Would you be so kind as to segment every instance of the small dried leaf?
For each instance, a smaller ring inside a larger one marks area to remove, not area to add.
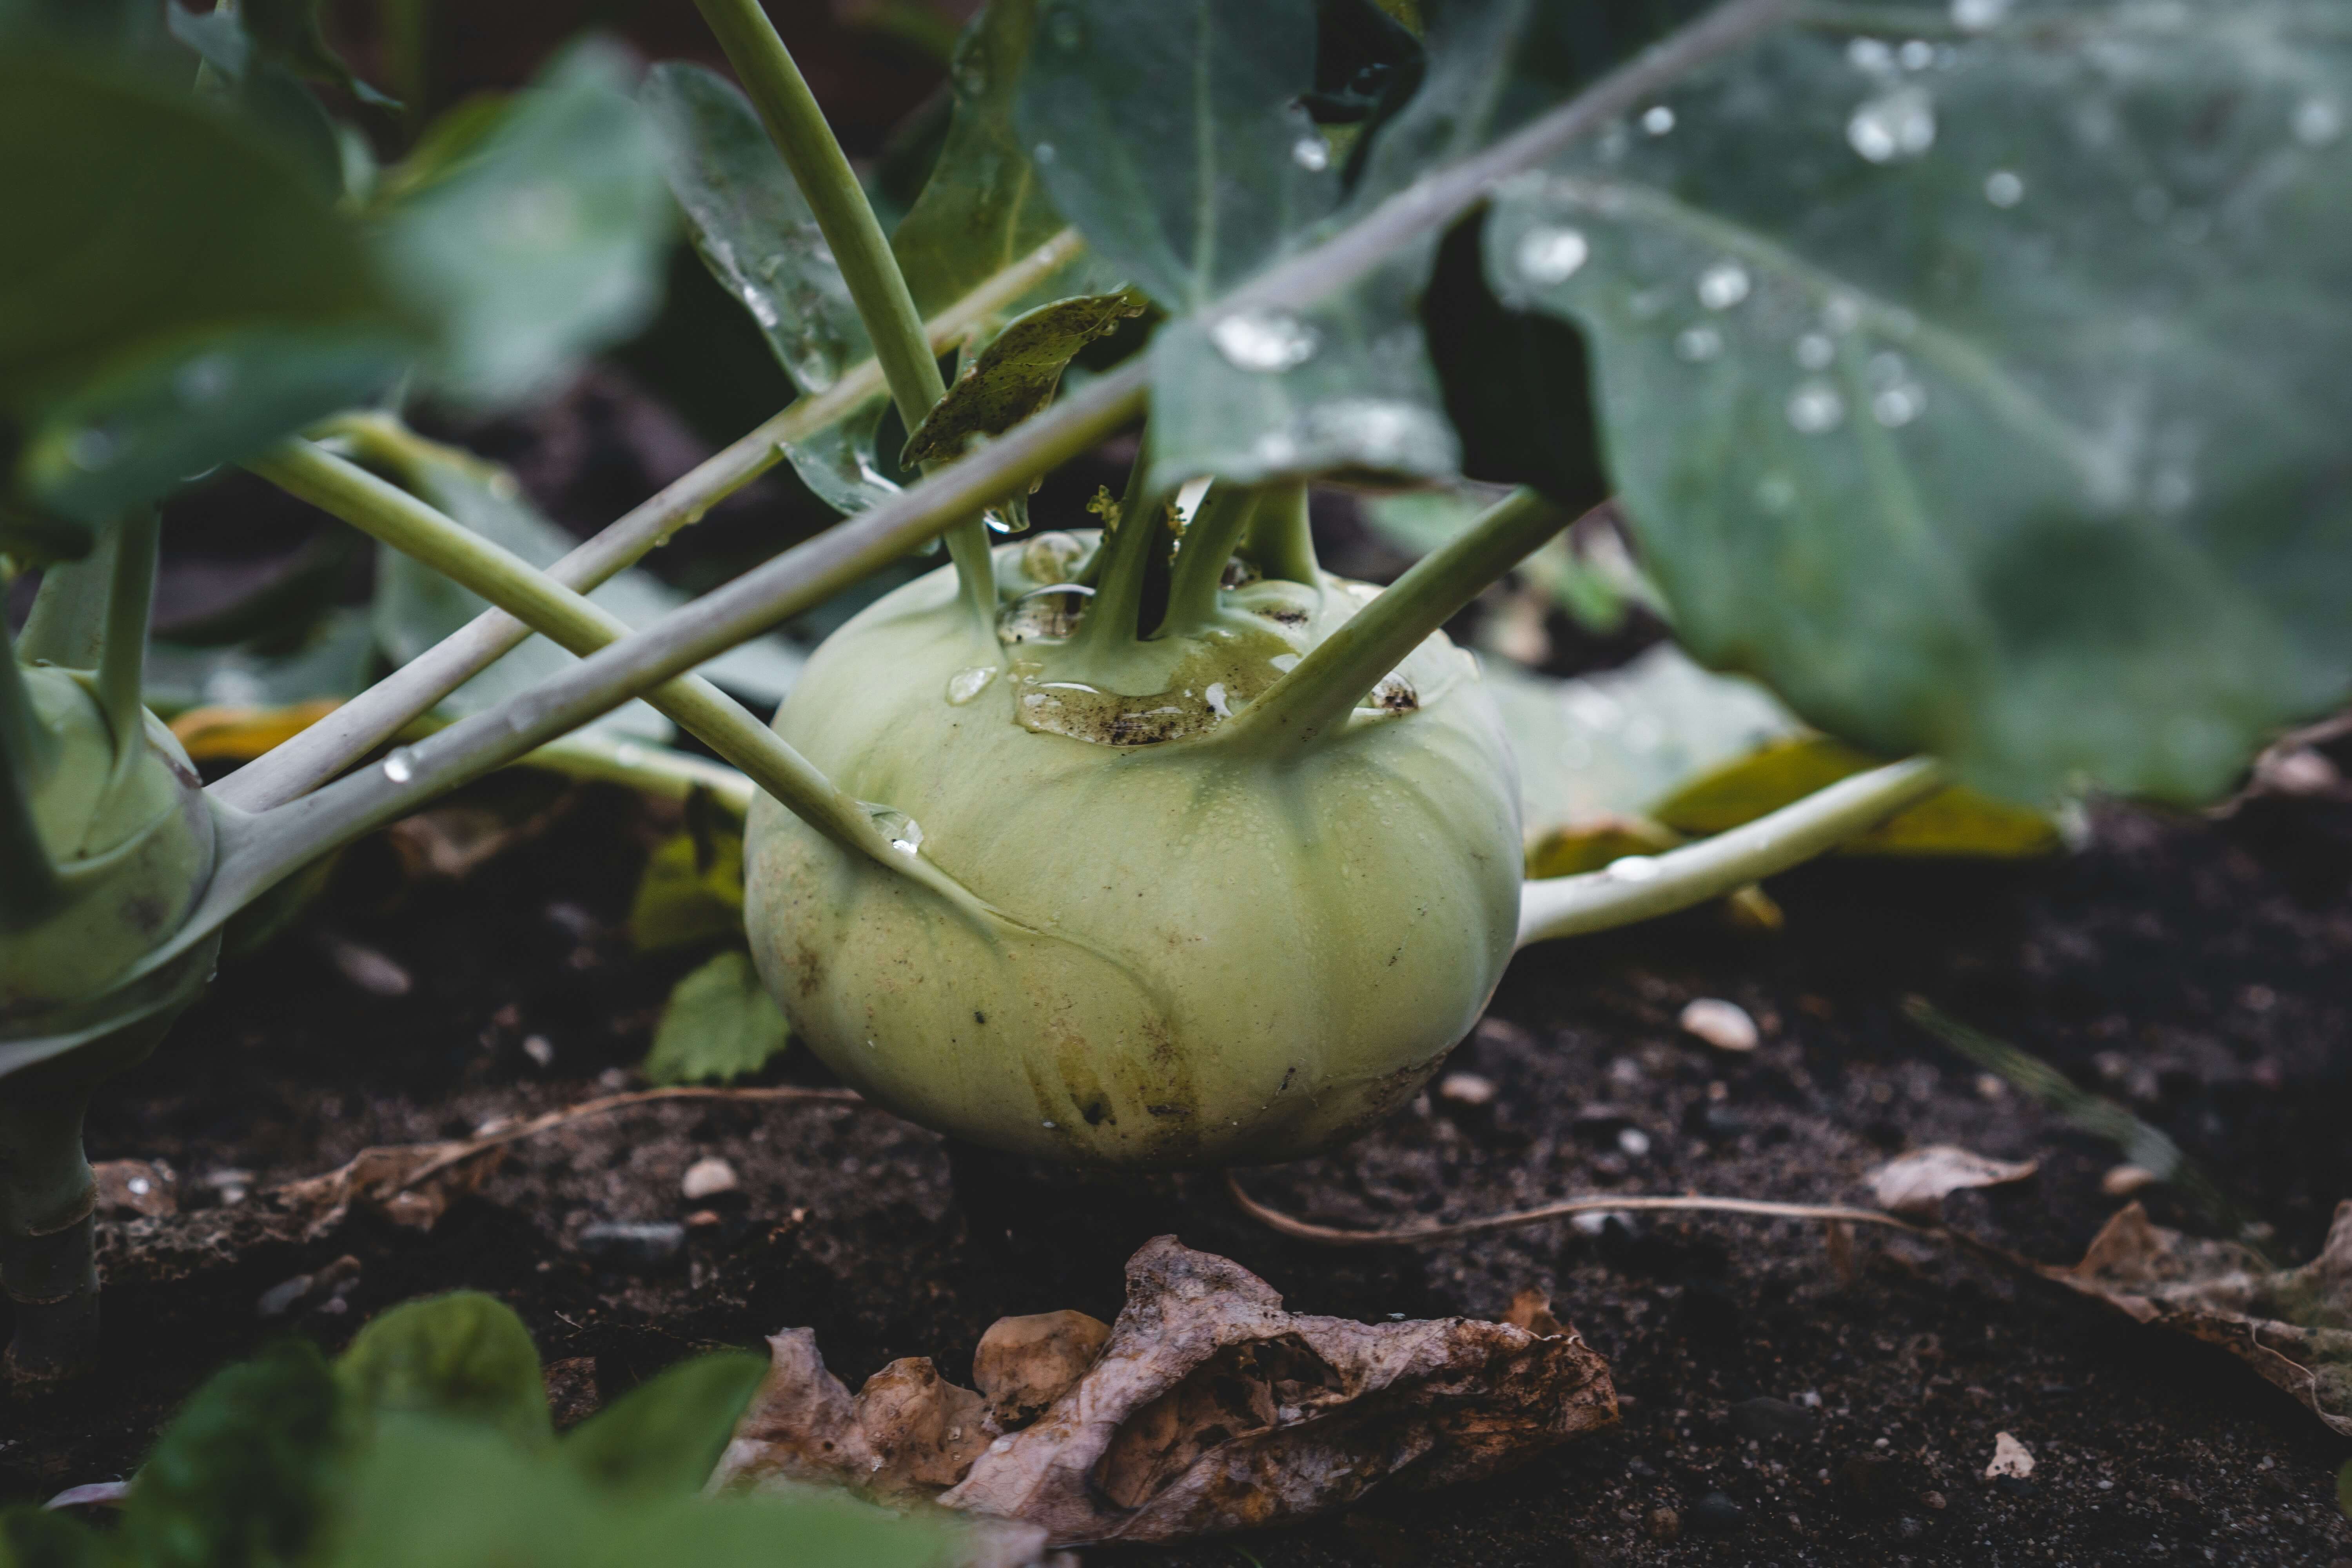
[[[99,1212],[159,1217],[177,1214],[176,1179],[166,1165],[140,1160],[122,1160],[95,1163],[91,1167],[97,1188]]]
[[[771,1337],[771,1369],[716,1468],[715,1482],[844,1482],[885,1498],[926,1498],[954,1483],[995,1436],[979,1394],[945,1382],[927,1358],[902,1358],[877,1373],[856,1396],[824,1368],[811,1330],[801,1329]]]
[[[1085,1313],[1066,1310],[1053,1312],[1000,1319],[985,1331],[974,1353],[973,1376],[994,1418],[1004,1427],[1028,1424],[1061,1397],[1093,1366],[1111,1331],[1108,1326]]]
[[[1550,1300],[1547,1293],[1531,1287],[1516,1293],[1502,1321],[1540,1338],[1549,1338],[1560,1335],[1565,1331],[1559,1321],[1552,1311]]]
[[[468,1145],[465,1141],[365,1148],[338,1170],[271,1188],[269,1198],[302,1221],[306,1239],[316,1239],[339,1227],[353,1206],[371,1210],[397,1225],[422,1231],[431,1229],[456,1197],[479,1190],[502,1157],[502,1150],[495,1146],[415,1180],[421,1171]]]
[[[1953,1145],[1937,1144],[1909,1152],[1873,1172],[1872,1179],[1876,1202],[1888,1211],[1930,1218],[1939,1217],[1942,1199],[1952,1191],[1997,1185],[2033,1176],[2039,1166],[2033,1162],[2012,1163],[1992,1159]]]
[[[2338,1435],[2352,1436],[2352,1199],[2340,1204],[2320,1257],[2301,1268],[2273,1271],[2250,1250],[2235,1244],[2189,1237],[2151,1224],[2142,1205],[2134,1203],[2112,1216],[2074,1267],[2044,1268],[2046,1277],[2107,1303],[2136,1320],[2217,1343],[2295,1398]]]

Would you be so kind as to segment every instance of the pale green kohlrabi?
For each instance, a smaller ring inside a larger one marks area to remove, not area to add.
[[[1473,658],[1434,634],[1313,744],[1230,719],[1377,595],[1304,564],[1278,581],[1235,556],[1184,628],[1147,639],[1087,634],[1085,580],[1088,539],[1050,533],[996,552],[1002,616],[993,639],[978,631],[947,567],[904,586],[856,616],[817,651],[776,719],[776,730],[852,795],[903,812],[902,839],[1008,918],[984,923],[814,831],[762,795],[752,807],[748,847],[748,923],[760,969],[801,1037],[851,1084],[925,1125],[1000,1150],[1095,1165],[1169,1166],[1284,1160],[1339,1142],[1407,1100],[1477,1018],[1512,952],[1521,889],[1516,769]]]

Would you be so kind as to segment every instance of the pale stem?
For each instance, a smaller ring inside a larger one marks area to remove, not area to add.
[[[58,889],[57,876],[32,815],[31,798],[52,762],[54,741],[35,713],[4,620],[0,618],[0,931],[36,921],[52,907]]]
[[[910,433],[919,428],[946,388],[902,272],[858,180],[788,49],[757,0],[696,0],[811,209],[866,327],[905,427]],[[985,525],[977,512],[948,531],[948,543],[964,591],[981,626],[993,630],[996,611],[992,558]]]
[[[405,750],[397,779],[379,768],[362,769],[296,801],[256,816],[221,806],[223,852],[202,900],[174,938],[140,963],[131,979],[156,971],[205,939],[238,909],[310,859],[575,729],[672,677],[681,674],[857,583],[997,497],[1089,449],[1135,419],[1145,403],[1145,372],[1139,364],[1108,374],[1068,399],[1046,417],[1028,421],[982,450],[783,553],[560,674]]]
[[[1948,786],[1949,776],[1938,763],[1916,757],[1850,777],[1744,826],[1655,857],[1628,857],[1598,872],[1524,883],[1517,945],[1598,931],[1661,916],[1726,894],[1821,855]]]
[[[292,739],[209,787],[215,800],[249,812],[284,805],[328,781],[378,747],[530,635],[530,628],[501,610],[490,609]],[[835,423],[885,387],[879,365],[869,358],[854,366],[824,393],[801,399],[669,485],[547,569],[549,578],[583,593],[623,570],[782,460],[784,448]],[[980,320],[998,313],[1083,252],[1084,242],[1067,228],[936,316],[926,327],[935,348],[950,345]]]
[[[489,600],[576,655],[585,656],[629,636],[629,626],[600,605],[550,581],[526,562],[368,471],[304,441],[292,440],[247,465],[255,472]],[[679,676],[646,693],[650,703],[718,752],[801,818],[845,847],[866,855],[886,868],[929,885],[942,879],[913,856],[895,849],[870,813],[717,687],[698,676]]]
[[[739,817],[748,811],[756,788],[750,777],[738,770],[694,754],[590,730],[575,732],[540,747],[519,759],[520,765],[541,768],[577,780],[617,784],[647,795],[682,802],[697,789],[704,789]]]
[[[1289,480],[1263,488],[1250,522],[1244,550],[1267,578],[1318,587],[1321,580],[1318,562],[1312,542],[1307,484],[1300,480]]]
[[[1158,636],[1194,629],[1207,624],[1216,612],[1223,574],[1261,497],[1260,491],[1229,481],[1219,481],[1205,494],[1182,534],[1172,575],[1168,609]]]
[[[1117,526],[1108,530],[1099,554],[1101,567],[1077,637],[1080,642],[1097,649],[1114,649],[1129,645],[1139,636],[1139,616],[1144,587],[1153,552],[1165,549],[1170,542],[1160,525],[1159,498],[1147,489],[1150,441],[1148,428],[1139,447],[1118,507]]]
[[[1226,724],[1223,733],[1238,738],[1254,734],[1303,747],[1346,721],[1358,701],[1423,642],[1487,586],[1569,523],[1568,516],[1538,493],[1522,488],[1491,508],[1462,533],[1422,559]]]
[[[144,661],[160,539],[159,515],[153,507],[142,507],[121,521],[117,529],[117,545],[110,575],[98,676],[99,696],[113,738],[114,760],[110,784],[120,784],[146,754],[145,711],[142,700]]]

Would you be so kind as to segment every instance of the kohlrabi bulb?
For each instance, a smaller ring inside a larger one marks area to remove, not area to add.
[[[1047,535],[997,552],[1003,616],[994,638],[980,634],[948,568],[897,590],[848,622],[814,654],[777,718],[776,731],[857,798],[888,805],[903,851],[921,854],[1009,919],[984,921],[816,833],[762,795],[750,818],[746,913],[757,963],[801,1039],[860,1091],[926,1125],[988,1146],[1087,1164],[1160,1166],[1282,1161],[1340,1141],[1412,1096],[1478,1017],[1512,951],[1520,889],[1520,832],[1515,768],[1472,657],[1433,636],[1328,735],[1304,748],[1228,721],[1376,594],[1319,573],[1313,583],[1228,580],[1210,619],[1183,635],[1098,647],[1070,634],[1087,602],[1067,582],[1087,545],[1072,535]]]
[[[49,757],[30,795],[34,823],[61,884],[58,903],[36,924],[0,935],[0,1036],[58,1005],[97,994],[177,931],[210,878],[215,847],[214,820],[187,755],[166,727],[142,710],[136,755],[118,767],[116,741],[87,673],[37,666],[21,671],[33,713],[53,740]]]

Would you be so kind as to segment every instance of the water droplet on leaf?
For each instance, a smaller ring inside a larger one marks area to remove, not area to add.
[[[1318,335],[1312,326],[1286,311],[1265,310],[1243,310],[1219,319],[1209,327],[1209,334],[1215,347],[1230,363],[1243,370],[1270,374],[1291,370],[1312,357],[1318,345]]]
[[[1566,281],[1585,265],[1590,256],[1590,245],[1582,232],[1570,226],[1541,226],[1529,229],[1521,238],[1516,253],[1519,271],[1528,281],[1540,285],[1554,285]]]
[[[66,442],[67,456],[75,466],[86,470],[93,470],[110,465],[116,453],[116,441],[110,432],[96,426],[89,426],[74,433]]]
[[[405,784],[416,776],[416,755],[411,748],[404,746],[395,748],[387,754],[382,764],[382,772],[388,780],[396,784]]]
[[[1873,416],[1883,427],[1896,428],[1912,423],[1926,408],[1925,388],[1915,383],[1906,383],[1878,391],[1872,399]]]
[[[1708,269],[1696,280],[1696,290],[1699,302],[1707,309],[1720,310],[1731,309],[1745,300],[1752,291],[1752,281],[1745,268],[1736,262],[1723,262]]]
[[[1802,369],[1818,370],[1826,368],[1835,358],[1835,345],[1828,336],[1821,333],[1808,333],[1799,338],[1792,350],[1794,360]]]
[[[975,666],[962,668],[950,677],[947,688],[947,698],[950,704],[960,706],[968,704],[982,693],[1000,673],[994,666]]]
[[[1605,875],[1618,880],[1627,882],[1645,882],[1655,879],[1661,870],[1655,858],[1636,855],[1622,857],[1610,863],[1605,868]]]
[[[1294,144],[1292,150],[1293,161],[1302,168],[1310,172],[1321,172],[1328,168],[1330,161],[1330,150],[1328,142],[1318,134],[1300,137]]]
[[[1951,16],[1956,26],[1967,31],[1982,31],[1997,26],[2005,19],[2011,7],[2011,0],[1952,0]]]
[[[173,390],[182,402],[194,406],[215,403],[228,392],[234,379],[234,364],[226,354],[207,353],[190,361],[176,372],[173,378]]]
[[[1785,407],[1786,417],[1791,427],[1801,434],[1821,434],[1835,429],[1843,422],[1845,409],[1843,399],[1835,387],[1822,380],[1809,380],[1799,384],[1790,395]]]
[[[2010,170],[1998,170],[1988,175],[1983,187],[1986,199],[1996,207],[2006,209],[2015,207],[2023,199],[2024,184],[2021,176]]]
[[[1675,338],[1675,350],[1677,356],[1686,362],[1696,363],[1708,362],[1717,357],[1723,350],[1723,341],[1720,333],[1711,327],[1697,326],[1686,329]]]
[[[1650,108],[1641,116],[1641,124],[1643,131],[1651,136],[1661,136],[1672,132],[1676,122],[1675,111],[1670,107],[1661,104]]]
[[[1867,100],[1854,111],[1846,127],[1847,142],[1858,154],[1870,163],[1882,164],[1923,154],[1933,146],[1937,132],[1933,102],[1928,93],[1917,87],[1905,87]]]
[[[2344,130],[2344,115],[2336,105],[2324,99],[2312,98],[2299,105],[2293,117],[2293,130],[2297,141],[2307,146],[2324,146],[2336,140]]]
[[[1057,156],[1057,150],[1052,142],[1038,142],[1032,150],[1032,160],[1039,165],[1048,165],[1054,163]]]
[[[1905,69],[1912,71],[1924,70],[1933,64],[1936,58],[1934,47],[1924,40],[1915,39],[1905,42],[1896,53],[1897,59]]]
[[[1874,37],[1858,37],[1849,40],[1846,50],[1848,62],[1858,69],[1874,74],[1884,74],[1892,70],[1895,64],[1895,53],[1886,43]]]

